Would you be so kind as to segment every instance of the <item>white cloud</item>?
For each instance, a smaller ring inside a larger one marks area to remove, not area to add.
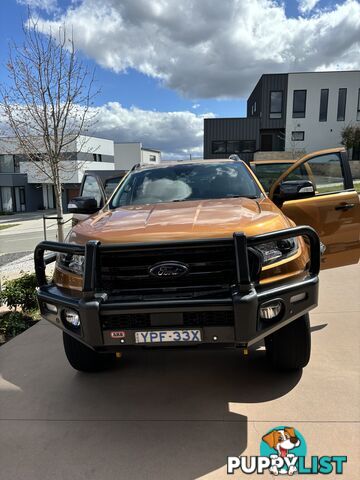
[[[214,117],[211,113],[204,115],[197,115],[190,111],[168,112],[163,112],[144,110],[134,107],[127,109],[117,102],[111,102],[97,108],[98,113],[96,125],[91,133],[118,141],[125,142],[141,141],[144,146],[160,149],[163,153],[163,158],[187,158],[190,153],[194,156],[202,156],[203,142],[203,117]]]
[[[221,5],[213,0],[151,0],[102,0],[83,0],[72,5],[53,21],[41,20],[40,27],[45,31],[52,25],[62,22],[72,25],[77,46],[100,65],[119,73],[130,67],[157,79],[168,87],[192,98],[217,98],[247,96],[262,73],[314,70],[336,64],[338,69],[347,68],[360,68],[360,3],[356,0],[349,0],[298,18],[287,18],[283,2],[272,0],[222,0]],[[302,1],[303,6],[314,4],[314,0]]]
[[[164,159],[188,158],[190,153],[193,157],[201,157],[203,150],[203,121],[205,117],[210,118],[215,116],[211,113],[200,115],[190,111],[161,112],[150,110],[144,110],[136,107],[126,108],[117,102],[110,102],[98,107],[93,107],[90,113],[91,118],[95,113],[95,122],[86,134],[110,139],[119,142],[142,142],[145,147],[160,149]],[[8,126],[5,116],[2,111],[0,103],[0,136],[11,136],[11,131]],[[29,118],[29,126],[33,120]]]
[[[313,10],[315,6],[319,3],[319,0],[300,0],[298,1],[299,5],[299,11],[304,14],[306,14]]]
[[[31,9],[36,9],[43,10],[49,13],[52,12],[56,11],[58,9],[57,4],[57,0],[16,0],[18,4],[24,5],[29,7]]]

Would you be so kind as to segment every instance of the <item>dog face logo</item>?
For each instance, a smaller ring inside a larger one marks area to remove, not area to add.
[[[278,469],[276,465],[275,465],[270,468],[270,472],[275,475],[283,474],[292,475],[297,471],[297,469],[293,462],[295,463],[297,456],[293,453],[290,452],[301,445],[301,440],[293,427],[280,427],[272,430],[262,437],[262,439],[269,447],[275,451],[269,457],[273,460],[280,458],[289,460],[293,464],[288,469],[284,468]]]
[[[294,428],[286,427],[281,430],[273,430],[261,438],[265,441],[270,447],[274,449],[278,452],[278,456],[283,457],[287,456],[289,451],[290,450],[299,446],[300,446],[300,439],[296,435]]]

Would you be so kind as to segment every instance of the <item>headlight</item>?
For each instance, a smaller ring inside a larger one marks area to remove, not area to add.
[[[83,255],[63,254],[59,254],[58,259],[58,264],[61,268],[73,273],[80,275],[83,275],[84,267],[84,259],[85,259]]]
[[[287,239],[275,241],[261,244],[254,248],[260,253],[262,260],[262,265],[268,265],[284,259],[293,255],[296,253],[299,247],[297,239],[295,237]]]

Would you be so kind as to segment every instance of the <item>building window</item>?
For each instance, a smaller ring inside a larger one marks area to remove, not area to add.
[[[357,121],[360,121],[360,89],[359,87],[358,96],[357,111],[357,115],[356,117]]]
[[[328,107],[328,103],[329,89],[321,89],[320,100],[319,120],[321,122],[326,122],[327,120]]]
[[[256,141],[254,140],[242,140],[244,141],[240,141],[240,153],[253,153],[256,149]]]
[[[154,155],[149,155],[149,160],[152,162],[156,162],[156,156]]]
[[[294,141],[304,141],[304,131],[292,131],[291,136],[291,140]]]
[[[257,104],[256,106],[256,102],[255,100],[251,106],[251,115],[253,116],[256,112]]]
[[[212,153],[215,154],[219,154],[226,153],[226,142],[224,141],[213,141],[212,144]]]
[[[14,157],[15,156],[6,154],[2,154],[1,156],[0,154],[0,173],[15,173]]]
[[[293,97],[293,113],[292,117],[295,118],[305,118],[306,106],[306,95],[307,91],[305,90],[294,90]]]
[[[240,153],[240,142],[238,141],[227,141],[227,147],[226,152],[229,154],[235,154]]]
[[[270,111],[269,118],[276,119],[281,118],[282,116],[283,91],[271,91],[270,94]]]
[[[102,155],[100,154],[93,153],[93,161],[96,162],[102,162]]]
[[[93,154],[93,161],[96,162],[97,160],[97,156],[94,152]]]
[[[338,102],[337,117],[337,121],[344,121],[345,119],[346,103],[347,89],[345,88],[341,88],[339,89],[338,98]]]
[[[8,213],[13,212],[13,201],[12,188],[3,186],[1,187],[0,188],[0,207],[2,212]]]
[[[232,141],[212,141],[212,153],[219,154],[230,154],[249,153],[253,153],[256,149],[256,140],[244,140],[236,141],[230,140]]]

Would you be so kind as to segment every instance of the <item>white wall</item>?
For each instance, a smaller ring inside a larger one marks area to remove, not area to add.
[[[132,143],[115,143],[114,148],[114,153],[115,169],[121,169],[128,170],[132,168],[135,164],[150,164],[159,163],[161,159],[161,155],[159,151],[143,148],[141,142],[136,142]],[[150,156],[156,156],[156,162],[150,160]]]
[[[67,152],[75,153],[79,152],[88,153],[95,153],[105,155],[114,156],[114,141],[95,137],[85,136],[81,136],[74,141],[70,142],[65,150]],[[18,141],[13,137],[0,137],[0,153],[3,154],[7,153],[12,154],[21,154],[21,149],[18,144]],[[37,137],[32,141],[36,147],[37,152],[45,152],[45,149],[43,145],[43,141],[41,137]]]
[[[141,162],[141,163],[146,164],[156,164],[160,163],[161,159],[161,155],[160,152],[152,150],[145,149],[143,148],[141,152],[142,157]],[[155,161],[150,159],[152,158],[150,157],[155,157]]]
[[[320,149],[340,146],[341,140],[341,130],[351,122],[356,122],[358,95],[360,84],[360,72],[349,72],[333,72],[293,73],[288,75],[288,83],[286,121],[286,141],[285,150],[291,150],[295,145],[296,149],[304,149],[308,152]],[[306,107],[306,118],[292,118],[293,100],[293,90],[307,90]],[[329,88],[328,109],[327,122],[319,122],[320,96],[320,90]],[[338,96],[339,88],[347,88],[346,109],[345,121],[337,121],[337,116]],[[305,131],[304,141],[291,142],[291,131]]]
[[[115,143],[114,148],[114,155],[115,169],[125,170],[129,170],[136,164],[141,163],[141,143]]]
[[[114,144],[113,140],[109,140],[101,138],[85,136],[80,136],[76,141],[76,146],[74,151],[76,152],[91,153],[95,153],[99,154],[104,155],[114,156]]]
[[[114,163],[110,162],[97,162],[87,161],[83,162],[75,161],[63,161],[65,162],[60,162],[62,169],[60,173],[61,182],[64,184],[75,183],[81,183],[85,170],[114,170]],[[52,183],[49,178],[36,167],[33,163],[27,162],[20,162],[20,172],[28,175],[28,183],[44,183],[48,184]]]

